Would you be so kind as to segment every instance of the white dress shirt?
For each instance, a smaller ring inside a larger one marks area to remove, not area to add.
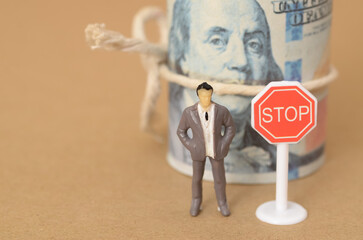
[[[198,111],[201,122],[204,135],[206,154],[206,156],[213,158],[215,157],[214,148],[214,114],[215,104],[211,103],[207,110],[205,111],[199,103],[198,106]],[[206,112],[208,113],[208,121],[206,120],[205,115]]]

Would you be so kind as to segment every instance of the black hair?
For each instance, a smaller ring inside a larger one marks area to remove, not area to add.
[[[199,90],[202,89],[208,90],[212,90],[213,93],[213,87],[206,82],[201,83],[203,84],[198,85],[197,89],[196,90],[197,96],[199,96],[198,93]]]

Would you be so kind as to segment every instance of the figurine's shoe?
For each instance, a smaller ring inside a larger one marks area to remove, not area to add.
[[[200,198],[194,198],[196,199],[192,199],[192,201],[190,211],[191,216],[195,216],[194,217],[198,215],[201,209],[201,205],[202,199]]]
[[[226,217],[230,215],[230,213],[227,203],[226,203],[222,205],[221,204],[218,208],[218,211],[220,211],[222,215]]]

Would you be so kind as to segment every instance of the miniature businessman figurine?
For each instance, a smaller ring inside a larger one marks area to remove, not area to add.
[[[231,142],[235,134],[235,126],[230,113],[227,108],[211,101],[213,89],[208,83],[204,82],[198,86],[196,91],[200,101],[192,106],[185,109],[182,115],[177,131],[177,135],[184,146],[190,151],[193,162],[192,197],[190,212],[191,216],[197,216],[199,212],[202,201],[202,180],[204,172],[206,157],[210,159],[214,181],[214,186],[218,204],[218,208],[223,216],[229,216],[230,212],[227,204],[226,195],[226,184],[224,164],[224,158],[227,156]],[[193,137],[191,139],[187,134],[188,129],[191,129]],[[224,134],[222,134],[222,126],[224,126]]]

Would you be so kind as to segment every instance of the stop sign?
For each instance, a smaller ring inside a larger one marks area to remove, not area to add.
[[[264,137],[269,143],[297,143],[311,130],[316,126],[317,113],[317,101],[315,97],[302,86],[299,82],[285,81],[279,82],[272,82],[266,86],[264,90],[257,95],[252,101],[252,127]]]

